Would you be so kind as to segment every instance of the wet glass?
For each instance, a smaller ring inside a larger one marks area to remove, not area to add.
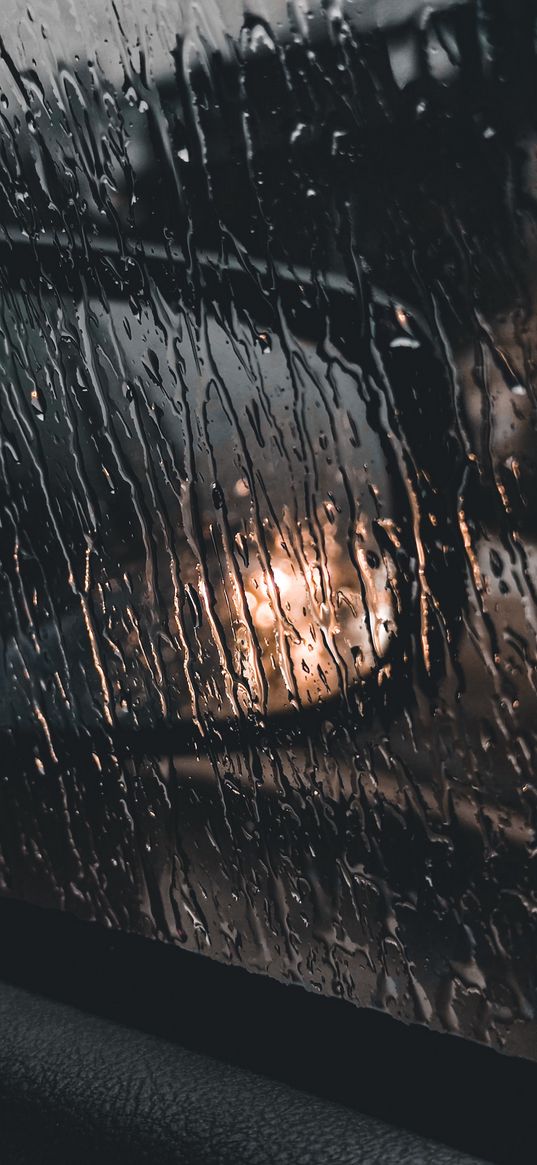
[[[0,733],[0,869],[2,892],[191,948],[211,956],[531,1055],[534,1044],[537,550],[535,412],[535,38],[530,5],[432,3],[241,4],[40,0],[23,9],[4,0],[11,13],[0,44]]]

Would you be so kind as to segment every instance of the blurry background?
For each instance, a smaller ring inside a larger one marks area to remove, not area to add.
[[[532,13],[499,4],[276,6],[141,4],[72,2],[16,10],[3,24],[0,60],[0,402],[1,864],[4,893],[64,909],[410,1017],[531,1053],[534,1003],[535,499],[534,74]]]

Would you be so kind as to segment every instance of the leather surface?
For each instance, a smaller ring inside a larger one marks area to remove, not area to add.
[[[159,1038],[124,1027],[5,984],[0,984],[0,1158],[3,1165],[60,1165],[64,1162],[135,1165],[139,1163],[195,1165],[405,1165],[467,1165],[477,1160],[332,1103],[303,1094],[287,1086],[194,1053]]]

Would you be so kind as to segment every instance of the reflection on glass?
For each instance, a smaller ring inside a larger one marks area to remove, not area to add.
[[[1,891],[76,912],[429,1023],[534,1055],[536,594],[534,37],[494,4],[408,4],[404,16],[372,5],[314,6],[308,17],[272,1],[263,15],[237,5],[155,3],[70,5],[37,3],[23,14],[10,13],[0,68],[0,585]]]

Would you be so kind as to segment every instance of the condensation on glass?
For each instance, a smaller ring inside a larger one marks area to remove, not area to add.
[[[497,4],[263,3],[33,2],[24,9],[5,0],[0,65],[0,730],[2,741],[0,828],[2,891],[367,1004],[528,1053],[534,1045],[537,565],[535,132],[533,27]]]

